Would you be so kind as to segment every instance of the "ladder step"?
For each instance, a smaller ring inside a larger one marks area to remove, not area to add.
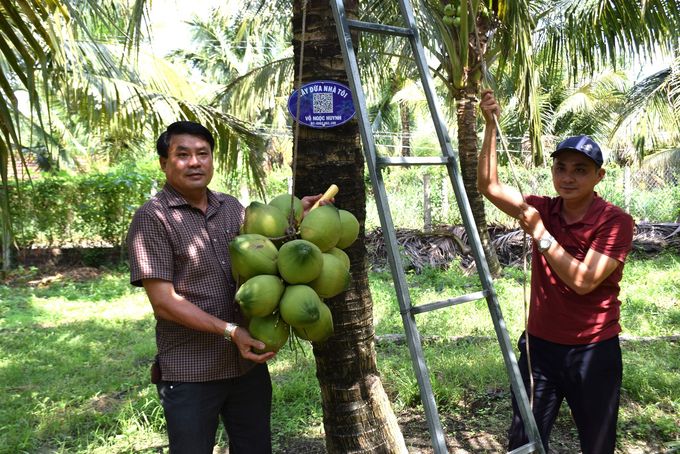
[[[472,301],[483,299],[488,295],[487,290],[477,292],[454,298],[411,307],[409,312],[416,314],[456,305]]]
[[[446,165],[452,162],[452,158],[445,156],[434,156],[430,157],[376,157],[376,163],[379,167],[396,166],[421,165]]]
[[[414,35],[413,31],[408,28],[394,26],[367,22],[355,20],[347,20],[347,23],[350,29],[373,32],[379,34],[392,35],[406,37],[410,37]]]
[[[535,442],[531,442],[527,444],[526,444],[515,449],[510,452],[507,453],[509,454],[527,454],[532,453],[537,451],[537,443]]]

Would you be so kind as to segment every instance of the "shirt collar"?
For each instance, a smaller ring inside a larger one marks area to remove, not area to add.
[[[163,189],[166,194],[166,197],[169,207],[190,206],[190,205],[186,200],[176,189],[166,182]],[[208,203],[208,211],[212,208],[217,208],[224,201],[225,197],[223,194],[213,192],[209,189],[207,189]]]
[[[589,225],[594,224],[597,220],[606,202],[595,192],[594,194],[594,198],[588,210],[581,220],[577,222],[579,223]],[[560,215],[562,210],[563,202],[562,197],[557,197],[557,203],[554,204],[551,210],[551,215],[557,216],[562,219]]]

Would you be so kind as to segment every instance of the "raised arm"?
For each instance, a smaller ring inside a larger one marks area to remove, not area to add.
[[[491,90],[485,90],[482,94],[482,99],[480,103],[480,108],[485,120],[485,132],[481,152],[478,159],[477,180],[477,185],[479,192],[498,208],[505,213],[514,218],[519,218],[523,201],[521,193],[513,187],[502,183],[498,180],[496,138],[497,130],[494,115],[500,119],[500,108]]]

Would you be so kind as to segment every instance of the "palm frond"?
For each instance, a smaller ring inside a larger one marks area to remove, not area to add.
[[[559,0],[543,15],[539,25],[541,36],[537,42],[539,51],[547,53],[550,64],[567,67],[572,78],[576,78],[580,74],[593,74],[605,65],[615,68],[631,62],[637,57],[650,58],[658,52],[671,56],[677,47],[679,39],[677,31],[680,27],[680,7],[677,0],[650,0],[640,1],[618,0]]]
[[[641,168],[649,169],[668,168],[680,169],[680,148],[670,148],[672,149],[663,150],[645,157],[641,164]]]
[[[636,160],[641,163],[645,156],[658,150],[670,147],[680,142],[680,90],[676,89],[680,81],[680,59],[676,59],[673,65],[647,77],[636,84],[627,92],[618,112],[619,116],[612,130],[612,141],[619,144],[619,148],[627,146],[635,150]]]

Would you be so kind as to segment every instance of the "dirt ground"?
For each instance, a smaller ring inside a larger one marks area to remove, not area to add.
[[[454,417],[442,417],[449,454],[507,453],[506,445],[507,439],[506,432],[510,414],[509,407],[500,415],[481,418],[469,417],[465,414]],[[425,416],[410,410],[398,415],[398,420],[409,454],[434,454]],[[577,433],[567,413],[560,415],[551,435],[550,444],[550,454],[576,454],[580,452]],[[326,454],[325,443],[322,438],[289,438],[280,443],[279,454]],[[636,445],[627,444],[617,448],[616,454],[653,454],[668,453],[663,447],[642,442]]]
[[[453,417],[442,416],[442,422],[446,435],[446,440],[449,453],[454,454],[493,453],[506,453],[506,438],[507,422],[493,416],[482,418],[469,418],[464,415]],[[398,415],[398,420],[409,454],[434,454],[426,420],[423,414],[410,410]],[[279,453],[284,454],[326,454],[325,443],[323,439],[293,438],[282,441]],[[579,452],[578,443],[575,433],[571,434],[568,427],[558,424],[551,438],[551,454],[574,454]],[[646,451],[622,451],[628,453],[642,453]],[[493,424],[492,428],[483,424]]]

